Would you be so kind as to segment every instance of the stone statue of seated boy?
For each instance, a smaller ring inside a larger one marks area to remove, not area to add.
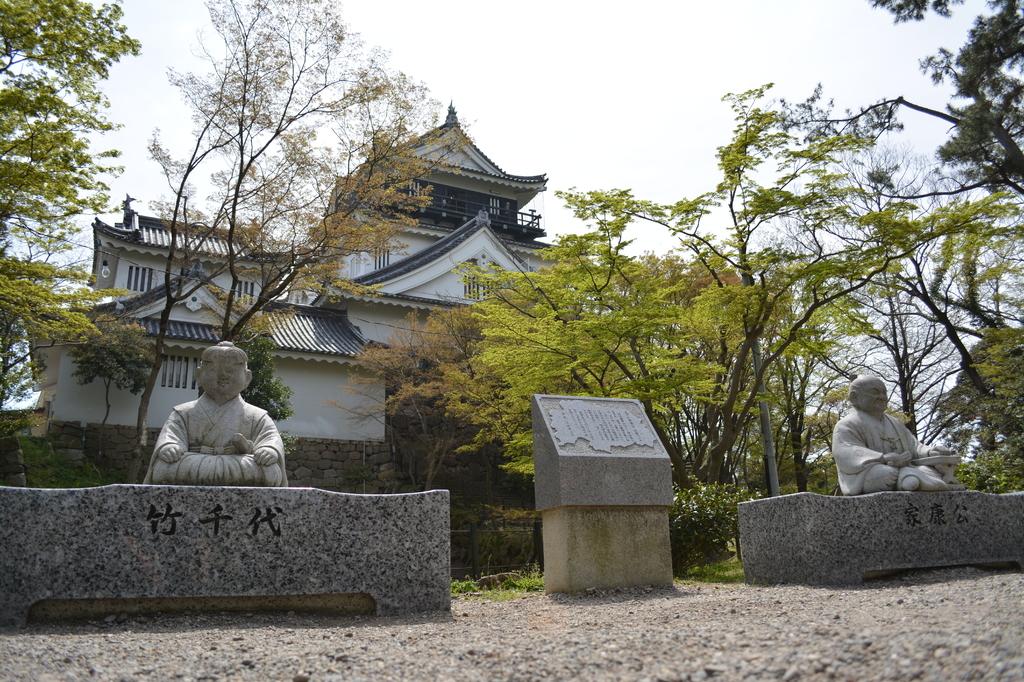
[[[247,354],[230,342],[222,342],[203,351],[196,378],[204,393],[199,399],[176,406],[163,426],[155,445],[145,483],[193,485],[287,486],[283,441],[274,423],[265,410],[246,403],[239,395],[251,382],[252,372],[247,368]]]
[[[939,491],[964,489],[954,476],[959,457],[946,447],[924,445],[898,420],[886,414],[887,396],[884,384],[879,378],[871,376],[859,376],[850,383],[849,401],[855,410],[838,421],[833,432],[832,450],[838,471],[840,489],[845,496],[885,491]]]

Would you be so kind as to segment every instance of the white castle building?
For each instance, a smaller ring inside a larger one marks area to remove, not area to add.
[[[537,251],[545,247],[539,215],[526,207],[546,187],[545,175],[520,176],[506,173],[477,147],[461,127],[452,106],[444,125],[423,139],[445,140],[447,161],[419,181],[433,187],[430,206],[420,209],[416,226],[403,230],[389,250],[354,255],[338,265],[339,275],[374,288],[374,295],[356,296],[339,292],[317,298],[307,292],[294,292],[285,300],[272,302],[271,310],[287,310],[288,315],[270,316],[277,376],[293,389],[293,416],[278,423],[281,431],[299,439],[288,462],[291,484],[343,488],[357,488],[344,479],[347,463],[357,462],[377,481],[395,465],[385,439],[383,383],[367,376],[360,364],[359,353],[370,342],[387,343],[395,329],[408,326],[408,316],[440,307],[470,303],[481,295],[480,287],[460,272],[468,262],[509,269],[534,270],[542,264]],[[138,215],[126,199],[122,221],[110,226],[97,218],[93,225],[95,287],[135,291],[110,305],[135,318],[155,335],[164,301],[163,276],[170,236],[161,219]],[[217,342],[223,311],[216,295],[203,288],[174,307],[170,320],[162,368],[149,407],[147,424],[158,429],[175,405],[197,398],[195,372],[202,349]],[[101,381],[81,385],[73,378],[74,362],[65,346],[39,350],[45,365],[39,405],[45,409],[50,432],[64,448],[80,447],[90,456],[106,406]],[[140,397],[113,388],[104,449],[108,464],[120,464],[136,420]],[[205,246],[206,270],[213,273],[226,254],[226,244],[212,241]],[[237,284],[238,295],[254,295],[262,285],[258,280],[244,280]],[[225,290],[231,286],[231,274],[225,273],[212,281]]]

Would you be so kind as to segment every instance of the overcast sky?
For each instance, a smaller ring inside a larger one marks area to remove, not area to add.
[[[492,3],[478,0],[349,0],[341,5],[347,22],[367,43],[390,51],[392,65],[426,84],[444,109],[451,100],[477,145],[507,172],[524,175],[547,173],[549,190],[531,205],[543,214],[549,236],[581,229],[553,193],[560,189],[632,188],[639,197],[668,202],[712,189],[717,181],[715,149],[728,141],[733,120],[721,96],[774,81],[776,96],[803,100],[820,81],[842,107],[853,107],[887,96],[900,96],[941,109],[947,93],[919,71],[918,62],[942,45],[956,51],[984,2],[971,0],[950,19],[932,17],[924,22],[894,25],[888,12],[872,9],[867,0],[578,1],[548,0]],[[178,151],[187,145],[190,131],[187,113],[165,76],[169,66],[185,72],[197,64],[192,56],[200,32],[211,33],[202,0],[126,0],[123,4],[128,32],[142,42],[142,54],[115,65],[105,88],[111,100],[110,118],[124,128],[105,137],[104,144],[123,150],[124,173],[111,181],[113,199],[119,202],[126,192],[139,199],[136,208],[146,213],[146,203],[169,193],[145,147],[155,128]],[[906,116],[905,140],[923,154],[931,154],[947,133],[943,124],[922,116]],[[662,253],[673,247],[671,236],[646,229],[635,234],[641,247]]]

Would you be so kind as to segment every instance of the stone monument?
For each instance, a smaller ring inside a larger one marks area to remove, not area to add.
[[[245,351],[226,341],[208,348],[203,352],[196,378],[204,393],[199,399],[175,406],[158,436],[144,482],[154,484],[267,486],[284,487],[288,486],[283,442],[274,423],[265,410],[247,403],[239,396],[252,380]]]
[[[449,609],[450,603],[450,506],[448,490],[393,495],[351,495],[310,488],[287,488],[283,441],[268,413],[243,401],[239,395],[251,379],[245,353],[227,341],[204,350],[197,378],[205,393],[197,400],[176,406],[158,436],[145,485],[118,485],[78,489],[43,489],[0,487],[0,625],[21,624],[36,618],[49,620],[109,613],[196,610],[292,610],[397,614]]]
[[[887,398],[884,383],[876,377],[861,376],[851,381],[849,398],[854,410],[835,425],[832,443],[842,497],[802,493],[745,502],[739,505],[740,543],[746,582],[759,584],[788,583],[839,585],[856,584],[870,577],[901,570],[975,564],[1013,564],[1019,567],[1024,561],[1024,492],[1001,495],[964,491],[953,475],[959,457],[943,446],[925,446],[899,421],[886,414]]]
[[[901,491],[849,496],[828,496],[811,493],[800,493],[745,502],[739,505],[740,546],[746,582],[754,584],[779,584],[856,585],[869,578],[901,570],[967,565],[1015,565],[1021,568],[1024,558],[1024,493],[992,494],[973,491],[905,492]]]
[[[954,476],[959,457],[946,447],[924,445],[898,420],[886,414],[887,396],[884,384],[878,377],[861,375],[852,381],[849,388],[849,401],[854,409],[836,424],[833,434],[832,451],[837,466],[840,489],[845,496],[886,491],[947,491],[964,489]]]
[[[535,395],[532,402],[536,504],[542,515],[545,565],[544,578],[546,592],[575,592],[587,589],[639,585],[672,585],[672,576],[668,511],[673,500],[670,459],[638,400]]]
[[[112,485],[77,489],[0,488],[0,625],[22,625],[28,620],[54,620],[131,613],[224,610],[399,614],[446,610],[450,607],[450,531],[448,490],[393,495],[354,495],[307,488],[208,486]]]

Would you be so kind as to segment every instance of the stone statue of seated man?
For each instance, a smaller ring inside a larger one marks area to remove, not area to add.
[[[845,496],[885,491],[939,491],[964,489],[954,476],[959,457],[946,447],[924,445],[898,420],[886,414],[887,395],[884,383],[877,377],[861,375],[851,381],[848,400],[855,409],[837,422],[833,433],[832,450],[838,471],[840,489]]]
[[[145,483],[192,485],[287,486],[283,441],[274,423],[265,410],[246,403],[240,396],[252,379],[245,352],[230,342],[222,342],[203,351],[196,377],[203,393],[199,399],[176,406],[165,423],[156,441]]]

